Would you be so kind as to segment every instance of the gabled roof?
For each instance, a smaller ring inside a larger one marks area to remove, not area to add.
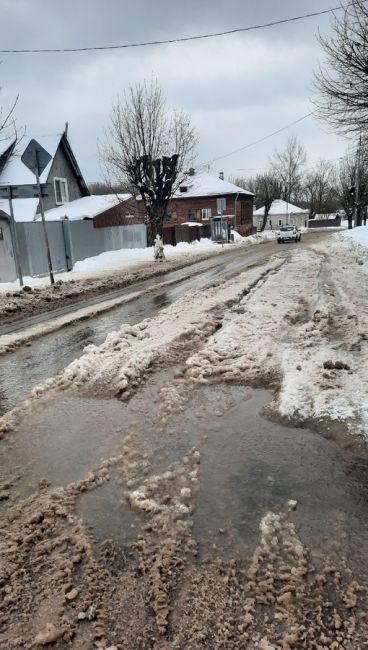
[[[9,185],[36,185],[36,180],[35,175],[22,163],[21,156],[32,138],[26,138],[20,152],[16,153],[5,165],[4,168],[0,174],[0,186]],[[57,149],[61,141],[62,135],[58,135],[54,136],[47,136],[35,138],[44,149],[51,155],[51,159],[47,166],[40,176],[41,183],[45,183],[47,179]]]
[[[193,197],[218,196],[233,194],[243,194],[253,196],[252,192],[246,190],[207,172],[197,172],[192,175],[188,175],[185,180],[181,183],[180,187],[186,187],[187,191],[181,191],[180,189],[175,193],[174,198],[177,199]]]
[[[90,219],[106,211],[131,198],[131,194],[111,194],[107,195],[90,195],[71,201],[52,209],[45,211],[45,219],[48,221],[58,221],[66,217],[70,220],[77,220]],[[41,215],[37,215],[37,221],[41,219]]]
[[[302,209],[296,206],[281,199],[275,199],[272,203],[269,213],[270,216],[277,215],[296,214],[301,213],[299,214],[304,214],[308,213],[308,210]],[[253,212],[255,216],[264,216],[264,205],[262,207]]]
[[[61,134],[49,136],[38,136],[34,139],[51,155],[51,160],[41,174],[40,179],[40,183],[46,183],[53,163],[54,157],[60,145],[68,158],[80,185],[83,194],[88,195],[89,191],[76,160],[65,132]],[[0,158],[0,162],[7,153],[7,156],[2,168],[0,163],[0,186],[9,185],[19,186],[20,185],[36,185],[36,180],[35,175],[22,163],[21,156],[32,138],[27,137],[24,141],[24,145],[19,152],[9,158],[9,149],[4,152]]]

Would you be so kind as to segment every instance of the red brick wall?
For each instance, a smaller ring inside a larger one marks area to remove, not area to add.
[[[115,226],[139,224],[144,222],[144,216],[145,212],[141,204],[133,199],[126,201],[111,208],[96,216],[93,220],[94,228],[99,228]]]
[[[178,199],[174,199],[169,202],[168,211],[171,215],[170,224],[180,224],[193,219],[190,212],[192,209],[198,211],[196,220],[204,224],[210,223],[210,220],[202,220],[201,210],[207,208],[211,208],[212,217],[217,215],[217,198],[221,198],[216,196],[214,197],[191,197]],[[223,213],[237,228],[244,227],[248,228],[252,226],[253,209],[253,197],[245,195],[238,197],[237,202],[235,195],[227,195],[222,198],[226,198],[226,208]],[[236,218],[234,221],[235,203],[236,202]]]
[[[173,199],[169,202],[168,211],[172,215],[170,220],[167,220],[164,225],[179,225],[193,219],[190,215],[189,210],[198,210],[197,221],[206,225],[210,225],[210,220],[202,220],[201,210],[204,208],[210,208],[213,217],[217,215],[217,198],[221,197],[206,197]],[[97,216],[93,219],[94,227],[98,228],[143,223],[145,212],[142,202],[137,202],[133,198],[105,211]],[[245,195],[239,196],[236,202],[236,219],[234,219],[235,203],[235,195],[226,195],[226,208],[223,213],[242,235],[251,234],[253,211],[253,197]]]

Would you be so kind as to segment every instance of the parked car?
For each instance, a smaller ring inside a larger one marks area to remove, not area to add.
[[[301,231],[295,226],[291,226],[287,225],[281,227],[277,235],[277,239],[278,243],[281,243],[289,241],[294,241],[296,242],[301,241]]]

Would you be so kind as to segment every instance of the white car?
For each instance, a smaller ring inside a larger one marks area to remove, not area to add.
[[[279,244],[284,242],[291,241],[297,242],[301,241],[301,231],[297,227],[293,226],[286,225],[281,227],[277,235],[277,240]]]

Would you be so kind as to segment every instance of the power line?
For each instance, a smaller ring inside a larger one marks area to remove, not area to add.
[[[230,152],[218,157],[211,160],[210,162],[213,163],[240,152],[246,149],[256,145],[284,131],[294,125],[304,120],[313,114],[313,112],[310,112],[294,121],[289,123],[277,130],[269,134],[247,144]]]
[[[256,25],[246,27],[242,27],[224,31],[158,41],[153,41],[116,45],[67,48],[49,48],[27,49],[1,49],[0,53],[12,54],[19,53],[60,53],[81,52],[124,49],[185,42],[190,41],[213,38],[221,36],[229,35],[262,29],[293,22],[330,13],[347,8],[355,4],[355,2],[351,2],[347,4],[320,11]]]

